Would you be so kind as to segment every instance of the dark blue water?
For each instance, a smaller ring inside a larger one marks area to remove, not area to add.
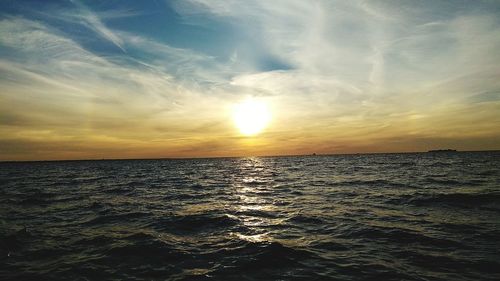
[[[436,153],[208,159],[39,162],[27,163],[0,163],[0,280],[500,280],[500,152],[457,153]]]

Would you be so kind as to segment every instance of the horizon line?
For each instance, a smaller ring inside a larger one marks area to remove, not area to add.
[[[342,153],[326,153],[294,154],[268,155],[259,155],[237,156],[211,156],[189,157],[170,157],[148,158],[99,158],[77,159],[55,159],[33,160],[0,160],[0,164],[11,163],[19,163],[42,162],[60,162],[83,161],[110,161],[153,160],[184,160],[207,159],[239,158],[248,158],[259,157],[263,158],[272,157],[284,157],[323,156],[361,155],[384,154],[408,154],[431,153],[436,153],[431,150],[426,151],[414,151],[392,152],[364,152]],[[480,152],[500,152],[500,150],[494,149],[492,150],[466,150],[444,151],[444,153]]]

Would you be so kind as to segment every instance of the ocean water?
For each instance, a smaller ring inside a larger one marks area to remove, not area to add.
[[[500,152],[461,152],[457,153],[433,153],[276,157],[166,160],[71,161],[18,163],[0,163],[0,280],[500,280]]]

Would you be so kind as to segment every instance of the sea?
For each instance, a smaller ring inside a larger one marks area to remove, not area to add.
[[[373,154],[193,159],[0,162],[0,280],[317,280],[500,280],[500,152],[436,152],[430,153]]]

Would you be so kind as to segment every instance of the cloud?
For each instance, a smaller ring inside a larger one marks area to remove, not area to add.
[[[16,157],[22,150],[15,143],[25,143],[27,151],[67,145],[67,156],[94,155],[86,145],[87,154],[72,153],[84,142],[91,142],[100,147],[120,146],[135,150],[134,155],[225,155],[300,153],[313,146],[324,152],[386,150],[400,138],[397,149],[421,148],[434,142],[459,144],[461,139],[471,147],[472,139],[484,144],[500,139],[496,128],[500,121],[499,83],[497,78],[500,73],[500,20],[489,2],[478,2],[477,7],[451,5],[447,2],[377,1],[222,1],[190,0],[173,2],[180,21],[178,33],[188,30],[202,32],[207,29],[230,26],[233,33],[220,49],[229,50],[227,54],[204,51],[204,41],[195,46],[187,39],[183,46],[170,44],[159,34],[146,36],[122,23],[119,30],[106,24],[108,19],[124,19],[142,12],[110,9],[103,11],[74,0],[72,7],[60,8],[54,16],[43,10],[34,18],[27,15],[4,15],[0,23],[0,97],[1,139],[16,152],[8,157]],[[248,96],[254,96],[268,102],[273,111],[273,120],[267,131],[250,143],[238,137],[231,120],[231,105]],[[118,48],[102,48],[101,41],[109,42]],[[64,28],[60,23],[73,25],[74,29]],[[72,32],[83,26],[86,32]],[[203,40],[220,40],[206,36]]]
[[[397,103],[405,103],[408,95],[425,94],[444,82],[478,74],[485,77],[498,72],[500,38],[498,34],[500,24],[498,16],[486,10],[468,10],[469,6],[457,7],[445,2],[421,4],[409,1],[315,1],[306,3],[302,1],[251,1],[215,1],[193,0],[183,2],[177,10],[187,18],[206,13],[216,18],[241,26],[241,32],[260,38],[249,43],[260,42],[250,48],[260,50],[264,49],[283,60],[292,69],[266,73],[236,74],[232,81],[237,84],[245,77],[245,85],[248,91],[250,81],[254,82],[256,92],[261,92],[266,86],[294,85],[281,90],[282,95],[299,90],[305,92],[324,92],[323,99],[346,89],[356,89],[351,95],[356,101],[361,91],[367,103],[379,102],[387,98]],[[434,98],[438,99],[454,89],[440,87]],[[489,80],[483,87],[493,90],[499,85]],[[284,82],[284,76],[294,77]],[[400,95],[402,99],[394,99],[394,95]],[[277,78],[273,84],[271,77]]]
[[[215,1],[193,0],[178,5],[178,11],[188,19],[197,17],[201,14],[209,14],[218,19],[238,26],[241,33],[252,36],[249,48],[278,57],[292,68],[278,71],[254,71],[234,75],[229,83],[242,93],[268,97],[278,112],[273,129],[284,134],[300,131],[303,136],[312,139],[317,131],[321,131],[323,141],[340,137],[355,140],[370,131],[383,135],[430,134],[447,133],[463,124],[482,123],[488,128],[482,133],[488,135],[500,118],[499,114],[489,111],[499,107],[498,100],[487,99],[490,104],[482,104],[482,110],[468,103],[471,97],[484,91],[493,92],[498,91],[500,84],[493,78],[499,74],[500,24],[498,16],[484,6],[472,10],[467,4],[461,7],[444,2],[423,4],[410,1],[314,1],[310,2],[296,1],[228,1]],[[457,131],[468,134],[464,128]],[[364,128],[358,135],[357,128]],[[488,137],[499,138],[494,134]]]
[[[104,38],[110,41],[124,52],[125,52],[123,40],[112,31],[108,28],[105,25],[98,16],[89,9],[84,4],[77,0],[71,0],[75,5],[78,9],[78,14],[73,15],[83,23],[89,28]]]
[[[175,48],[138,36],[122,33],[123,44],[146,55],[143,60],[123,56],[103,58],[85,49],[72,39],[65,37],[63,33],[41,23],[21,18],[9,18],[0,21],[0,45],[9,50],[10,56],[0,61],[2,101],[0,106],[2,121],[0,128],[4,139],[33,141],[40,136],[46,140],[50,134],[54,140],[67,138],[67,142],[78,141],[93,136],[114,136],[107,141],[113,142],[126,140],[133,142],[144,139],[183,139],[194,137],[202,132],[196,119],[201,118],[208,121],[218,120],[225,103],[217,97],[200,98],[202,94],[189,88],[197,88],[191,83],[183,82],[182,77],[188,73],[200,80],[207,79],[202,68],[197,67],[197,63],[208,63],[209,57],[186,50]],[[164,128],[158,132],[160,125]],[[204,128],[205,132],[213,130]],[[179,123],[181,119],[185,124]]]

